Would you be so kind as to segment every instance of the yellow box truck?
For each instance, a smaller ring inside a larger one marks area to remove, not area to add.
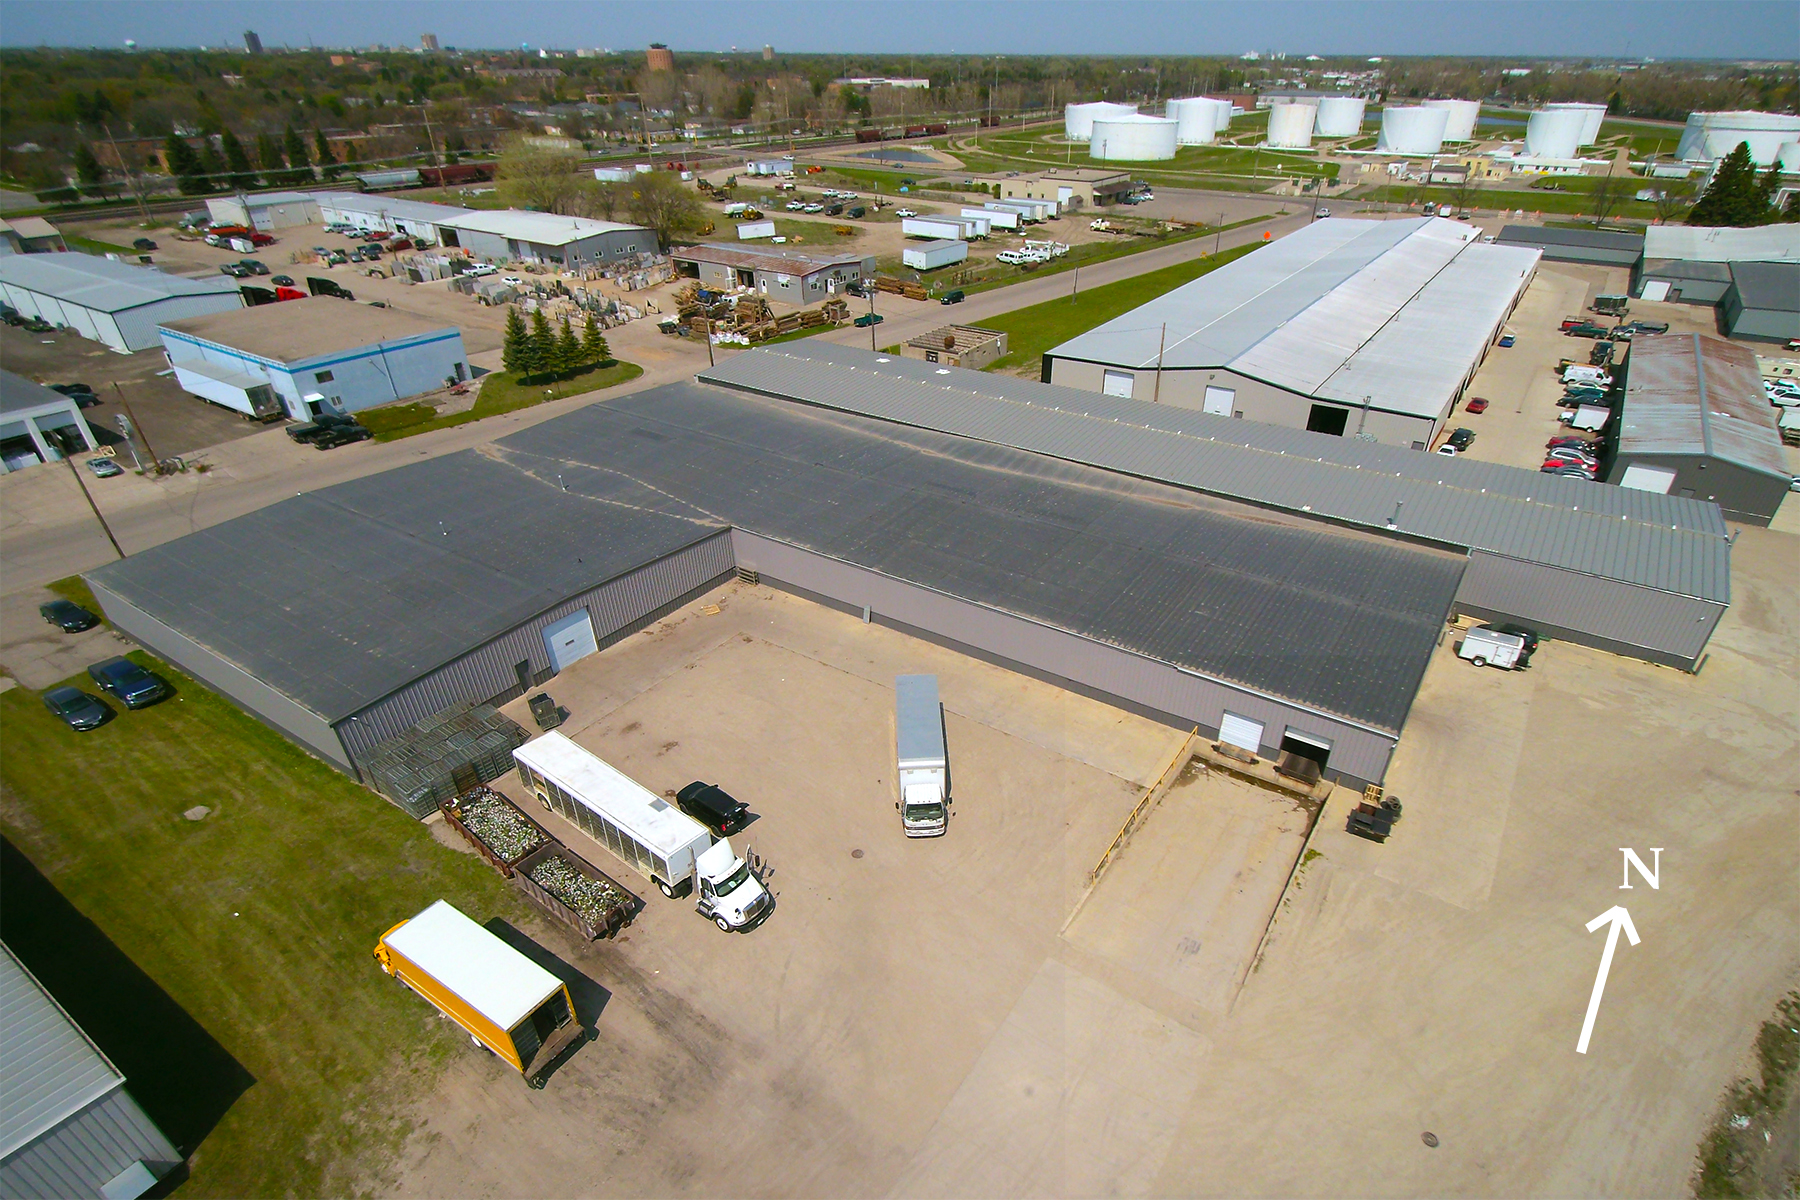
[[[381,968],[420,995],[466,1031],[476,1045],[486,1048],[519,1071],[532,1088],[543,1086],[542,1073],[569,1044],[584,1036],[565,984],[442,899],[413,918],[393,926],[380,939],[373,954]]]

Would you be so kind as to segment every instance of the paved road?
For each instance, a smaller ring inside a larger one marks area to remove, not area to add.
[[[936,301],[911,301],[890,294],[877,297],[876,310],[886,319],[875,331],[876,346],[891,346],[929,332],[949,322],[975,324],[1019,308],[1070,295],[1077,283],[1076,272],[1066,272],[976,294],[960,305],[947,308]],[[1215,240],[1209,237],[1190,240],[1085,267],[1079,271],[1079,287],[1086,288],[1116,282],[1213,253]],[[1279,238],[1309,223],[1309,213],[1300,212],[1227,231],[1218,239],[1221,250],[1261,241],[1265,232]],[[869,346],[869,330],[845,328],[819,337],[842,345]]]
[[[362,443],[323,453],[292,444],[278,427],[219,445],[207,451],[208,472],[155,480],[130,475],[88,483],[127,555],[307,491],[486,443],[591,403],[592,395],[571,398],[497,418],[389,443]],[[96,567],[116,557],[65,467],[53,465],[0,477],[0,561],[6,594],[37,589],[49,581]],[[876,304],[887,320],[876,330],[878,345],[889,345],[927,332],[951,319],[967,324],[1070,293],[1076,275],[1067,272],[979,294],[948,311],[941,305],[881,295]],[[647,366],[644,377],[603,394],[609,398],[689,377],[705,364],[703,347],[680,344],[688,353],[671,356],[672,343],[645,321],[614,341],[617,354]],[[1214,239],[1204,238],[1138,253],[1085,268],[1079,273],[1082,288],[1118,281],[1212,252]],[[1280,237],[1304,224],[1306,215],[1290,215],[1224,233],[1222,249],[1260,240],[1265,230]],[[823,336],[843,345],[867,345],[866,330],[846,328]],[[650,339],[644,355],[633,354],[631,340]],[[15,630],[0,635],[2,645]]]

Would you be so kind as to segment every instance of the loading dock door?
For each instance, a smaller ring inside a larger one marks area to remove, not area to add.
[[[1261,741],[1264,725],[1260,722],[1234,714],[1228,711],[1223,714],[1220,730],[1220,741],[1259,754],[1261,750]]]
[[[590,614],[584,609],[558,621],[546,628],[543,634],[547,651],[554,669],[560,672],[576,661],[597,651],[597,641]]]
[[[1204,411],[1211,414],[1229,416],[1233,413],[1235,397],[1235,389],[1208,386],[1205,390],[1203,405]]]
[[[1133,373],[1105,370],[1103,374],[1103,393],[1107,395],[1128,398],[1132,398],[1134,378]]]
[[[1335,436],[1343,436],[1347,425],[1348,410],[1330,405],[1316,404],[1311,407],[1307,427],[1308,431],[1318,432]]]
[[[1312,760],[1322,768],[1327,764],[1332,744],[1324,738],[1304,733],[1288,726],[1279,747],[1283,752],[1295,754]]]
[[[1676,477],[1676,471],[1672,469],[1634,463],[1628,465],[1619,486],[1663,494],[1668,494]]]

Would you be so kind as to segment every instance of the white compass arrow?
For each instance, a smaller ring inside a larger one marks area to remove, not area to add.
[[[1596,931],[1601,925],[1611,923],[1577,1047],[1577,1053],[1586,1054],[1602,998],[1621,928],[1633,946],[1639,944],[1640,938],[1631,921],[1627,909],[1622,906],[1615,906],[1587,923],[1586,928],[1589,933]]]

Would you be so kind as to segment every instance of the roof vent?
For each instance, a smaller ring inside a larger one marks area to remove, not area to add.
[[[658,798],[650,801],[650,807],[655,811],[665,811],[671,807],[664,799]]]

